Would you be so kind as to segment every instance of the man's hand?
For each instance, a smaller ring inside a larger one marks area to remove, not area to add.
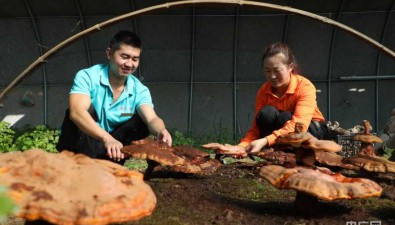
[[[168,129],[163,129],[165,130],[160,131],[158,134],[157,138],[158,140],[168,144],[168,146],[172,147],[172,138],[170,134],[167,130]]]
[[[124,159],[124,155],[120,150],[123,146],[123,144],[111,136],[111,137],[103,142],[104,146],[107,151],[107,155],[108,155],[110,159],[112,159],[116,161],[121,161],[119,160]]]
[[[268,140],[265,138],[260,138],[262,139],[258,139],[251,142],[249,146],[248,145],[246,149],[247,151],[248,152],[258,152],[264,147],[268,144]]]

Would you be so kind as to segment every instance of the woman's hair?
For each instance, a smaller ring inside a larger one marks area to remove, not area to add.
[[[114,51],[119,49],[121,44],[125,44],[133,47],[141,49],[142,45],[142,42],[140,38],[134,33],[130,31],[119,31],[113,36],[110,42],[110,46],[109,47]]]
[[[286,44],[278,42],[277,42],[268,46],[264,51],[262,57],[262,64],[266,58],[271,57],[277,54],[281,53],[283,54],[285,59],[283,63],[287,65],[289,65],[293,64],[294,66],[294,71],[297,66],[296,60],[292,51]]]

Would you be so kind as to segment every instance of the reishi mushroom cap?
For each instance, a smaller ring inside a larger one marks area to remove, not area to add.
[[[132,171],[110,161],[93,159],[81,154],[75,154],[65,150],[60,153],[51,153],[38,149],[33,149],[22,152],[12,152],[0,154],[0,184],[8,187],[8,194],[11,198],[20,208],[17,215],[28,220],[35,220],[42,219],[54,224],[71,225],[100,225],[138,220],[152,213],[156,205],[156,198],[154,192],[143,180],[143,175],[136,171]]]
[[[317,138],[313,137],[302,143],[302,147],[308,149],[317,150],[321,150],[331,152],[339,152],[342,150],[342,146],[331,140],[318,140]]]
[[[331,152],[320,150],[315,150],[314,153],[316,161],[324,165],[338,167],[346,169],[357,170],[359,170],[359,167],[355,166],[356,165],[348,164],[343,162],[343,157],[333,152]]]
[[[246,150],[242,147],[237,145],[233,145],[217,143],[208,143],[201,146],[204,148],[213,150],[216,154],[230,155],[237,156],[246,156],[247,154]]]
[[[357,154],[359,155],[351,156],[353,157],[344,158],[343,161],[345,163],[354,165],[359,167],[365,170],[366,171],[372,172],[391,173],[395,173],[395,162],[391,161],[388,160],[382,157],[377,156],[367,155]]]
[[[306,132],[299,132],[301,133],[295,132],[290,132],[292,133],[285,134],[280,136],[276,139],[275,144],[280,145],[290,145],[293,147],[301,147],[303,142],[307,141],[308,140],[313,137],[310,133]]]
[[[168,170],[176,172],[203,174],[206,175],[214,172],[218,169],[221,164],[218,160],[210,158],[208,153],[202,151],[196,148],[189,146],[181,146],[169,147],[166,143],[162,143],[157,141],[150,137],[138,141],[134,141],[129,145],[124,146],[121,150],[125,155],[135,158],[146,159],[152,160],[166,167]]]
[[[375,182],[371,180],[363,178],[348,178],[339,173],[335,173],[326,168],[317,167],[317,169],[302,167],[286,168],[276,165],[269,165],[267,166],[262,166],[257,172],[257,176],[264,178],[277,188],[282,189],[292,189],[312,195],[324,200],[345,199],[362,198],[380,196],[382,192],[382,187]]]
[[[362,142],[367,143],[382,143],[382,139],[372,134],[356,134],[353,138],[353,140]]]
[[[128,156],[133,158],[146,159],[152,160],[157,162],[163,165],[169,165],[167,166],[185,164],[185,159],[174,154],[171,147],[169,147],[166,143],[162,143],[157,141],[149,137],[144,139],[132,142],[131,145],[126,145],[121,148],[121,152]]]

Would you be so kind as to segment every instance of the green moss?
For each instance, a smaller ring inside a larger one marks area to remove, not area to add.
[[[146,160],[140,159],[131,158],[127,160],[126,161],[124,165],[127,168],[133,170],[141,171],[141,172],[145,170],[146,169],[148,165]]]

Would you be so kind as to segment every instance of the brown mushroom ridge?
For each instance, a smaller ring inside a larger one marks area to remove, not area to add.
[[[140,219],[151,214],[156,205],[156,197],[152,190],[143,180],[143,175],[138,172],[129,170],[119,165],[109,161],[93,159],[81,154],[76,154],[66,151],[59,153],[50,153],[37,149],[33,149],[23,152],[15,152],[0,154],[0,184],[9,188],[8,194],[21,209],[16,213],[21,217],[30,220],[42,219],[54,224],[71,225],[83,225],[94,224],[98,225],[131,221]]]
[[[331,172],[329,169],[323,168],[314,169],[302,167],[286,168],[276,165],[262,166],[257,172],[257,175],[267,180],[276,187],[282,189],[292,189],[312,195],[324,200],[344,199],[361,198],[377,196],[380,196],[382,192],[382,188],[376,183],[368,179],[360,178],[348,178],[338,173]]]
[[[354,156],[346,158],[343,159],[343,162],[357,166],[365,170],[366,171],[372,172],[391,173],[395,173],[395,162],[390,161],[382,157],[376,156],[372,156],[359,154]]]

